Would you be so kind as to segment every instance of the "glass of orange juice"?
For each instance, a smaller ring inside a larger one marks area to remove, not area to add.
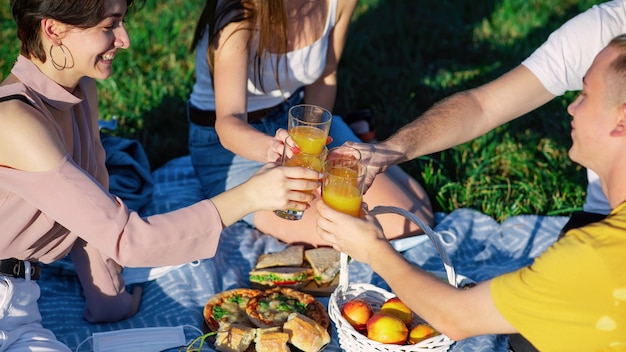
[[[360,152],[355,148],[344,146],[329,149],[323,170],[324,175],[322,185],[322,199],[327,205],[336,210],[359,218],[366,173],[366,167],[361,158]]]
[[[290,135],[285,139],[283,153],[281,159],[281,164],[287,166],[299,166],[308,168],[316,171],[321,172],[328,150],[324,145],[321,152],[316,154],[311,154],[303,151],[301,147],[295,143],[294,139]],[[281,218],[289,220],[301,220],[304,211],[293,209],[281,209],[279,210],[274,210],[274,213]]]
[[[302,151],[311,154],[317,154],[321,153],[323,148],[326,144],[332,120],[332,114],[327,110],[319,106],[308,104],[299,104],[290,108],[289,112],[288,133],[298,145]]]

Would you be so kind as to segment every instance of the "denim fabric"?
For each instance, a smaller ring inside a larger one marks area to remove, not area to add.
[[[248,179],[261,167],[263,163],[246,159],[234,154],[222,146],[214,127],[201,126],[190,122],[189,135],[189,148],[192,164],[202,186],[205,196],[209,198],[241,184]],[[302,102],[302,98],[297,95],[278,107],[266,117],[259,121],[250,123],[251,126],[264,133],[273,136],[279,128],[287,129],[288,123],[288,112],[290,107]],[[329,148],[340,145],[349,140],[354,141],[359,140],[356,136],[339,116],[333,116],[330,132],[333,142],[328,146]],[[248,214],[243,220],[253,226],[253,214]]]

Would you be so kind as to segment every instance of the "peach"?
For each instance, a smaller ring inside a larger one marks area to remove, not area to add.
[[[417,324],[409,333],[408,342],[411,344],[415,344],[419,342],[439,334],[434,328],[427,324]]]
[[[387,344],[397,344],[401,345],[405,343],[407,339],[409,331],[404,322],[395,316],[379,312],[374,314],[367,322],[367,337],[372,340]]]
[[[413,321],[413,313],[410,308],[403,303],[398,297],[394,297],[387,300],[381,307],[380,312],[383,313],[393,315],[401,319],[407,326],[411,326]]]
[[[373,311],[369,303],[362,299],[352,299],[344,304],[341,311],[342,315],[356,330],[361,331],[365,330],[367,322],[373,314]]]

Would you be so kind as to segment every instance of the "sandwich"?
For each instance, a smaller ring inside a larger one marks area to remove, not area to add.
[[[300,245],[295,245],[293,246],[288,246],[282,251],[273,253],[263,254],[259,257],[255,268],[260,269],[272,267],[297,267],[302,266],[303,262],[303,256],[304,246]]]
[[[261,328],[257,329],[255,340],[254,338],[256,352],[290,352],[290,349],[287,345],[289,339],[289,335],[281,330],[278,326],[274,328]]]
[[[252,327],[240,324],[221,323],[216,335],[214,346],[217,351],[226,352],[242,352],[247,350],[256,337],[256,329]]]
[[[330,341],[330,336],[327,330],[325,329],[318,323],[306,316],[299,313],[291,313],[283,326],[283,331],[289,335],[289,343],[290,343],[301,351],[314,352],[321,351]]]
[[[305,251],[304,256],[311,266],[315,281],[319,286],[331,283],[339,272],[340,268],[340,252],[330,247],[320,247],[318,248],[310,249]]]
[[[274,287],[287,287],[296,289],[301,287],[310,282],[314,271],[308,267],[270,267],[272,268],[254,269],[249,272],[249,281],[254,286],[265,288]]]

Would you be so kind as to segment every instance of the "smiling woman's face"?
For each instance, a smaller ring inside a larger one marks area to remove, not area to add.
[[[127,10],[126,0],[104,0],[105,17],[96,25],[87,29],[69,28],[63,36],[62,42],[66,49],[67,62],[71,67],[72,73],[76,74],[79,79],[85,76],[97,79],[107,79],[112,73],[112,66],[113,60],[119,49],[127,49],[130,45],[130,39],[123,23]],[[63,57],[58,48],[54,52],[56,61]]]

